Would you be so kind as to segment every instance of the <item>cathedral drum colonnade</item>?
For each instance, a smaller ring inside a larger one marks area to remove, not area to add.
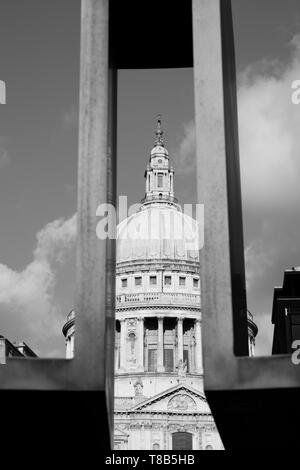
[[[198,225],[194,219],[183,213],[174,194],[174,171],[170,164],[168,152],[164,144],[160,119],[157,121],[156,138],[145,173],[146,193],[139,210],[119,224],[117,233],[116,304],[115,363],[115,392],[114,441],[115,449],[138,450],[155,450],[223,449],[222,443],[203,392],[203,375],[201,329],[201,298],[200,291]],[[71,311],[63,330],[67,345],[67,357],[73,357],[75,316]],[[250,339],[254,345],[254,336]]]

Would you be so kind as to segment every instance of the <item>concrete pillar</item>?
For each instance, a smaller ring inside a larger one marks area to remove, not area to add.
[[[159,316],[161,317],[158,317],[158,335],[157,354],[157,370],[158,372],[162,372],[165,370],[164,365],[164,350],[163,331],[163,316]]]
[[[178,363],[179,363],[181,359],[183,362],[183,319],[179,317],[177,319],[177,335],[178,359]]]
[[[6,364],[6,341],[4,337],[0,337],[0,365],[2,364]]]
[[[126,348],[126,321],[125,319],[121,319],[120,322],[121,327],[120,330],[120,370],[124,371],[126,368],[126,355],[127,357]]]
[[[106,394],[105,402],[107,407],[109,428],[112,429],[113,417],[114,383],[115,282],[115,238],[99,239],[96,230],[98,224],[97,209],[108,203],[116,206],[115,164],[116,160],[116,124],[117,70],[109,70],[109,0],[81,0],[81,43],[79,135],[78,143],[79,149],[78,179],[77,244],[76,321],[76,357],[74,361],[76,373],[74,379],[79,388],[96,389]],[[104,436],[110,435],[103,422]]]
[[[138,320],[138,330],[137,334],[138,338],[138,368],[140,371],[144,371],[144,317],[139,317]]]
[[[195,322],[195,338],[196,342],[195,349],[195,360],[196,372],[201,373],[203,373],[203,366],[202,345],[201,324],[201,323],[200,319],[196,319]]]

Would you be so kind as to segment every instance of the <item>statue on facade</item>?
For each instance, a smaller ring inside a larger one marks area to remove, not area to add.
[[[134,385],[135,395],[136,396],[143,396],[143,383],[141,379],[139,378],[135,383]]]
[[[181,358],[178,363],[177,369],[178,371],[178,377],[180,378],[184,378],[186,377],[187,367],[187,363],[185,359],[184,362]]]
[[[171,398],[168,403],[168,411],[169,409],[182,410],[189,410],[187,409],[195,410],[197,407],[196,402],[189,395],[185,394],[178,394]]]

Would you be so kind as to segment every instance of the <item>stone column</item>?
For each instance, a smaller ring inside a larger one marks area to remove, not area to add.
[[[145,450],[151,450],[151,425],[147,425],[146,427],[145,425]]]
[[[200,319],[196,319],[195,322],[195,338],[196,342],[195,351],[195,358],[196,372],[201,373],[203,373],[203,366],[202,345],[201,324],[201,323]]]
[[[124,371],[126,368],[126,320],[124,319],[120,319],[120,327],[121,325],[120,332],[120,370]]]
[[[114,359],[115,367],[115,372],[119,371],[118,370],[118,358],[119,348],[116,344],[115,346],[115,355]]]
[[[158,319],[158,334],[157,353],[157,371],[160,372],[164,372],[165,368],[164,367],[164,350],[163,331],[163,316],[159,316]]]
[[[174,193],[174,176],[173,171],[170,176],[171,176],[171,189],[170,187],[171,193]]]
[[[181,361],[183,361],[183,319],[180,317],[178,317],[177,320],[177,338],[178,356],[178,363]]]
[[[144,317],[139,317],[138,320],[138,329],[137,333],[138,347],[138,368],[140,371],[144,371]]]

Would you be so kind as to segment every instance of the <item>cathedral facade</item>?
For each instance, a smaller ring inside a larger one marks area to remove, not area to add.
[[[160,120],[158,120],[155,141],[145,173],[146,191],[139,210],[118,225],[116,280],[115,382],[114,437],[115,450],[190,450],[203,450],[222,449],[223,447],[203,391],[203,373],[201,331],[202,322],[199,265],[199,241],[198,224],[193,218],[183,213],[174,195],[174,170],[170,165],[169,154],[164,144]],[[63,329],[67,345],[67,356],[71,358],[73,354],[75,317],[72,311]],[[253,350],[254,338],[250,324],[249,329],[249,340]]]

